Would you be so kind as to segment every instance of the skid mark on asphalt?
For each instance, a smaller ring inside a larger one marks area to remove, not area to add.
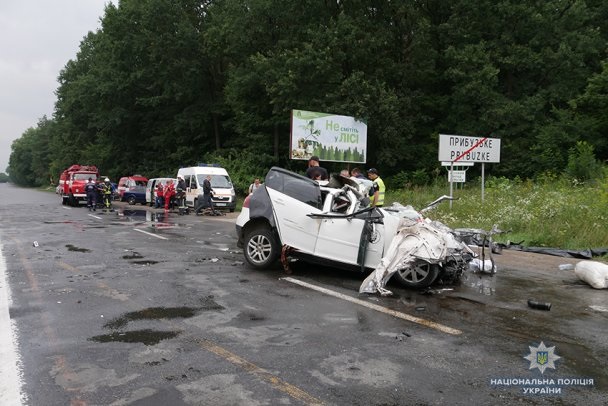
[[[198,340],[199,344],[206,350],[215,354],[251,374],[268,383],[276,389],[286,394],[292,398],[309,405],[323,405],[323,402],[297,387],[286,382],[274,375],[252,363],[227,350],[208,340]]]
[[[417,317],[404,313],[395,311],[391,309],[364,301],[335,291],[289,277],[279,279],[292,283],[344,300],[393,316],[399,318],[437,330],[448,334],[457,335],[463,334],[461,330],[455,329],[429,320]]]

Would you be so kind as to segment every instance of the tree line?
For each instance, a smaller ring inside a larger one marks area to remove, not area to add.
[[[97,165],[103,174],[115,179],[123,175],[174,176],[178,167],[212,161],[226,166],[241,190],[273,164],[302,171],[305,163],[288,159],[291,109],[303,109],[364,118],[368,125],[367,167],[377,167],[384,177],[402,179],[436,171],[439,133],[501,138],[501,162],[488,168],[493,175],[529,177],[565,171],[583,151],[595,170],[608,158],[608,2],[598,0],[519,1],[515,0],[398,0],[120,0],[118,5],[107,4],[99,29],[84,36],[77,54],[59,73],[53,117],[43,117],[13,143],[9,164],[10,179],[21,185],[44,185],[72,163]],[[339,170],[344,165],[328,164],[330,170]],[[325,150],[326,156],[339,154]]]

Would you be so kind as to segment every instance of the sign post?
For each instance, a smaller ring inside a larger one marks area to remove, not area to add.
[[[450,171],[453,171],[454,165],[464,165],[466,162],[471,164],[478,162],[482,162],[482,186],[481,197],[483,203],[485,196],[485,163],[496,163],[500,162],[500,150],[501,140],[496,138],[482,137],[470,137],[455,135],[439,134],[439,161],[450,163]],[[450,180],[450,195],[452,198],[453,188],[453,182]]]

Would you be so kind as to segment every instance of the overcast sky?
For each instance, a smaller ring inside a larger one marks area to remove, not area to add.
[[[56,98],[54,93],[58,86],[57,78],[60,71],[70,59],[75,59],[81,40],[90,31],[95,31],[99,28],[105,5],[111,2],[118,5],[118,0],[0,0],[0,172],[5,172],[8,165],[12,142],[20,137],[28,128],[36,126],[39,119],[45,115],[51,119]]]

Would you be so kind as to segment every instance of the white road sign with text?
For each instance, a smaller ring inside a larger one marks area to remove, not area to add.
[[[454,170],[452,171],[448,171],[448,180],[449,182],[462,183],[466,182],[466,171],[464,170]]]
[[[439,161],[445,161],[450,162],[455,161],[458,157],[463,156],[456,162],[471,162],[496,163],[500,162],[500,150],[501,140],[496,138],[471,137],[455,135],[439,134]]]

